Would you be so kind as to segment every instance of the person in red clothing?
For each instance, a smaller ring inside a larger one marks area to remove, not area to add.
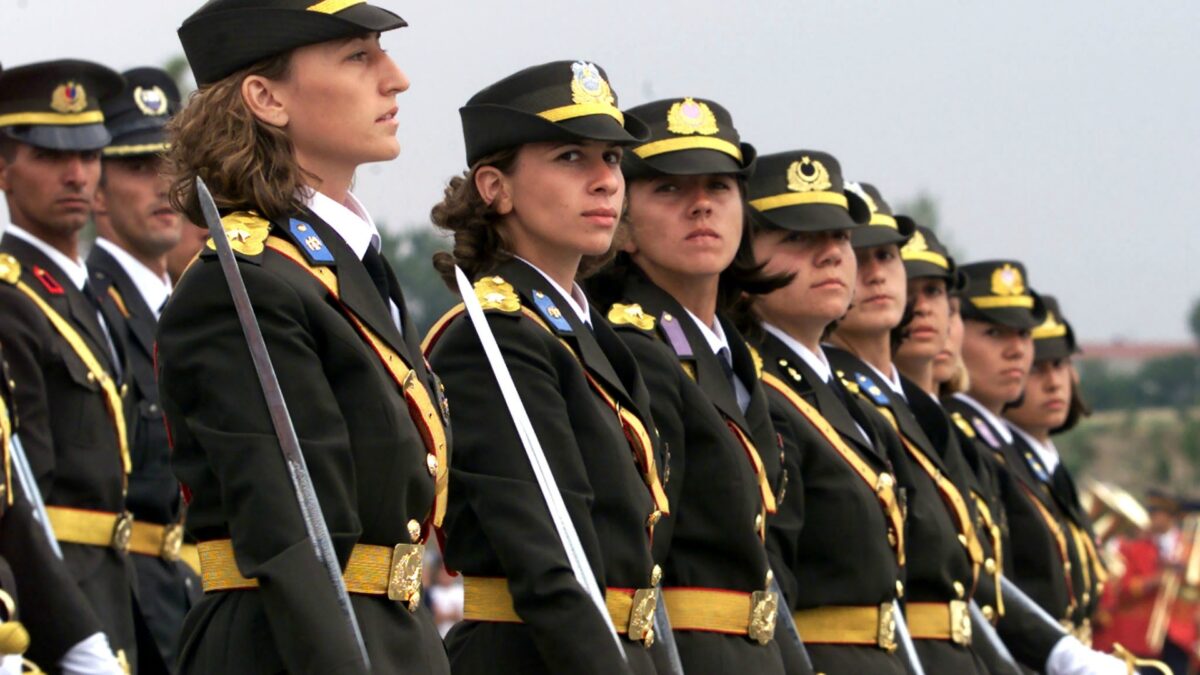
[[[1124,575],[1110,583],[1102,603],[1094,647],[1107,651],[1117,642],[1139,657],[1162,659],[1178,675],[1189,673],[1190,656],[1197,644],[1197,608],[1194,602],[1178,599],[1172,607],[1165,641],[1162,650],[1155,650],[1148,644],[1147,635],[1155,604],[1167,572],[1186,559],[1179,525],[1180,505],[1178,499],[1154,489],[1147,497],[1146,505],[1150,515],[1150,527],[1142,536],[1120,541],[1118,551],[1125,566]]]

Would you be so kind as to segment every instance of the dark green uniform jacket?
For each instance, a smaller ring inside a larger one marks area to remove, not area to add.
[[[556,673],[608,675],[655,672],[644,644],[620,637],[629,665],[624,663],[598,611],[575,578],[477,333],[467,316],[460,314],[435,326],[427,345],[429,358],[445,385],[456,429],[450,488],[452,497],[445,521],[445,560],[447,567],[469,577],[506,578],[513,606],[522,623],[468,620],[453,627],[446,640],[454,673]],[[648,395],[632,355],[599,313],[592,309],[590,330],[567,302],[534,267],[515,259],[499,265],[486,282],[509,287],[508,298],[521,304],[487,311],[487,317],[601,590],[606,588],[633,589],[649,587],[654,564],[647,524],[657,509],[617,415],[588,382],[589,374],[616,403],[637,416],[653,436]]]
[[[663,589],[678,587],[728,590],[747,594],[764,590],[769,561],[761,534],[766,512],[759,476],[760,472],[776,503],[783,494],[782,462],[777,437],[771,424],[768,403],[749,350],[730,322],[721,320],[733,357],[734,372],[752,395],[744,414],[723,366],[686,310],[672,297],[635,269],[626,277],[622,288],[608,282],[593,293],[637,360],[651,395],[653,418],[665,448],[669,448],[669,479],[666,486],[673,513],[655,529],[655,559],[663,567]],[[785,672],[777,640],[762,646],[745,635],[676,630],[677,641],[686,674],[749,672],[768,674]],[[620,308],[610,312],[611,302],[640,305],[645,315],[655,317],[655,326],[646,330],[626,321]],[[756,471],[746,448],[728,425],[733,424],[752,443],[761,468]]]
[[[962,532],[952,504],[910,450],[905,446],[904,460],[910,467],[904,474],[913,479],[906,487],[907,564],[904,602],[906,606],[911,603],[931,603],[946,604],[952,601],[969,601],[975,582],[975,570],[967,547],[959,537]],[[872,368],[855,356],[841,349],[827,347],[825,351],[835,371],[857,385],[861,399],[887,413],[896,422],[896,431],[930,462],[939,475],[950,477],[956,484],[964,481],[968,470],[960,456],[948,455],[945,448],[937,447],[918,422],[906,398],[893,390]],[[915,639],[914,644],[927,675],[953,675],[988,672],[969,645],[962,645],[946,640]],[[968,524],[975,515],[966,493],[963,500]],[[901,383],[906,396],[911,396],[916,387],[902,379]]]
[[[42,524],[34,520],[32,508],[14,469],[4,476],[5,466],[0,466],[0,485],[4,485],[4,494],[0,496],[0,585],[16,602],[16,616],[4,618],[20,620],[30,633],[31,643],[25,656],[48,672],[56,665],[69,648],[89,636],[101,631],[102,627],[86,596],[82,592],[62,561],[57,558],[45,535]],[[0,394],[9,418],[10,429],[19,435],[20,418],[10,384],[12,380],[4,355],[0,351]]]
[[[57,506],[117,513],[125,512],[123,465],[115,428],[100,384],[38,306],[17,287],[0,281],[0,338],[15,381],[15,406],[18,411],[23,445],[47,506]],[[109,547],[61,543],[66,567],[91,604],[114,651],[123,649],[131,662],[135,660],[134,569],[127,555]],[[21,265],[20,280],[73,327],[110,378],[118,372],[96,308],[56,264],[34,246],[13,236],[5,236],[0,243],[0,252],[12,255]]]
[[[182,504],[178,482],[170,468],[170,450],[154,370],[154,342],[157,320],[154,310],[148,306],[137,286],[118,260],[101,246],[93,246],[87,260],[92,289],[100,300],[105,319],[125,344],[129,386],[126,397],[127,419],[132,467],[126,502],[136,521],[160,525],[179,523]],[[173,665],[178,653],[178,640],[184,616],[200,594],[200,580],[185,562],[134,553],[131,558],[137,570],[140,608],[164,663]]]
[[[185,618],[180,663],[181,673],[366,673],[327,577],[307,535],[287,469],[216,252],[207,248],[180,281],[160,321],[157,344],[160,394],[173,444],[172,467],[190,498],[187,529],[200,542],[231,538],[239,574],[259,581],[259,589],[208,592]],[[429,455],[399,386],[344,312],[352,311],[398,354],[427,387],[435,388],[421,357],[413,327],[404,318],[403,337],[361,260],[328,225],[310,213],[298,213],[288,222],[272,224],[272,233],[287,238],[304,223],[305,242],[294,242],[299,249],[322,254],[312,263],[336,273],[341,303],[306,269],[273,249],[237,258],[339,560],[344,567],[355,544],[390,547],[411,542],[407,522],[429,523],[436,485],[427,467]],[[350,595],[375,673],[447,673],[449,667],[431,614],[380,595]],[[392,287],[392,298],[403,308],[398,286]]]
[[[802,610],[830,606],[876,607],[894,601],[903,575],[892,542],[897,536],[874,491],[789,399],[770,385],[767,389],[774,426],[783,438],[789,482],[788,494],[775,517],[769,519],[769,542],[782,564],[777,571],[791,609]],[[864,405],[856,405],[835,378],[831,384],[823,383],[803,359],[774,335],[766,333],[758,347],[765,373],[816,409],[852,451],[876,473],[894,472],[890,456],[899,450],[883,446]],[[899,656],[874,645],[820,644],[805,638],[816,671],[832,675],[848,675],[861,673],[900,674],[907,672]],[[864,439],[859,427],[869,435]]]
[[[975,480],[973,489],[978,498],[986,505],[999,529],[999,544],[1004,578],[1000,585],[1015,584],[1036,603],[1042,589],[1014,580],[1015,558],[1023,554],[1014,552],[1015,539],[1038,538],[1038,528],[1019,524],[1013,529],[1013,514],[1009,508],[1009,500],[1020,490],[1002,450],[1002,437],[987,423],[976,409],[958,395],[942,399],[946,413],[951,417],[964,456],[971,467]],[[1043,669],[1052,649],[1062,637],[1062,629],[1046,625],[1042,619],[997,596],[994,577],[982,574],[976,596],[980,605],[986,609],[1003,607],[1003,614],[995,618],[997,631],[1015,658],[1023,665],[1034,670]],[[996,538],[980,537],[987,557],[996,558]],[[1044,561],[1056,553],[1046,547],[1038,554]],[[1021,546],[1028,551],[1028,543],[1022,542]],[[1042,540],[1044,547],[1050,542]]]

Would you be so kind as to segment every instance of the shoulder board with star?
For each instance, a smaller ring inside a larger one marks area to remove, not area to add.
[[[333,255],[311,224],[296,218],[289,218],[287,228],[277,228],[276,232],[292,242],[306,259],[311,266],[332,266],[335,261]]]
[[[613,303],[607,314],[607,320],[617,329],[632,329],[640,331],[653,333],[656,325],[656,319],[653,315],[646,313],[640,305],[636,303],[629,304]]]
[[[532,295],[535,308],[544,321],[558,334],[563,335],[573,334],[573,329],[560,308],[556,306],[550,297],[541,291],[534,290]]]
[[[519,296],[512,285],[499,276],[493,275],[480,278],[473,286],[478,300],[484,312],[496,312],[508,314],[521,314],[521,304]]]
[[[847,377],[845,371],[839,370],[835,373],[845,388],[851,393],[859,396],[863,395],[859,384],[855,381]]]
[[[232,250],[239,259],[260,264],[265,250],[265,243],[271,232],[272,226],[269,221],[253,211],[238,211],[222,217],[221,223]],[[215,243],[209,238],[200,257],[215,257],[217,253]]]
[[[864,392],[876,406],[888,406],[890,402],[887,396],[880,385],[871,377],[861,372],[856,372],[854,375],[855,382],[859,385],[860,392]]]

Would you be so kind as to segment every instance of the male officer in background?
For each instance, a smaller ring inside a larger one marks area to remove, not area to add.
[[[195,558],[195,546],[182,543],[184,511],[179,486],[170,468],[170,450],[154,373],[154,338],[158,317],[173,287],[167,268],[167,254],[179,243],[185,222],[168,204],[163,152],[167,147],[165,126],[179,106],[178,88],[166,72],[156,68],[137,68],[123,73],[127,85],[120,95],[104,100],[103,111],[112,142],[102,151],[102,171],[96,195],[94,217],[98,237],[87,259],[92,288],[100,299],[108,323],[125,343],[129,386],[126,403],[132,470],[126,502],[134,517],[130,551],[138,575],[139,603],[157,649],[167,664],[174,664],[184,616],[200,592],[199,579],[180,556]]]

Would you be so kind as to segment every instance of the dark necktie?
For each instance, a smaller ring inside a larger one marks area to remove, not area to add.
[[[377,289],[383,301],[385,306],[389,306],[390,297],[388,277],[384,259],[380,253],[373,246],[369,246],[366,253],[363,258],[363,264]]]

